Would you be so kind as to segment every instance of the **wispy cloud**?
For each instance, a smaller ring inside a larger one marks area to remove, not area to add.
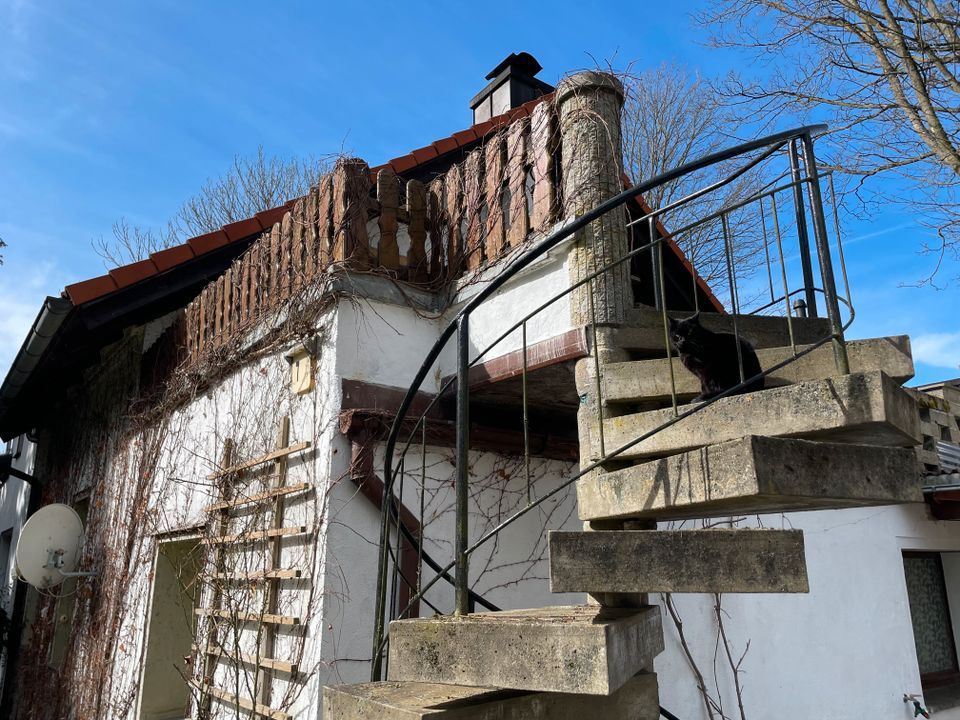
[[[928,364],[936,367],[956,369],[960,366],[960,332],[950,332],[948,333],[932,333],[917,335],[911,340],[913,355],[916,361]]]

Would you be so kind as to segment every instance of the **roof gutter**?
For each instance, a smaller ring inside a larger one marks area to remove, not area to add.
[[[61,327],[74,306],[70,299],[47,296],[45,301],[26,338],[11,366],[0,388],[0,417],[6,412],[26,384]]]

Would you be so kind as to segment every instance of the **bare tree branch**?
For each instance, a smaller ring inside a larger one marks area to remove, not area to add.
[[[937,256],[937,271],[944,266],[944,259],[960,261],[960,226],[957,221],[956,199],[960,176],[960,6],[947,0],[717,0],[697,20],[710,30],[714,45],[744,51],[755,61],[757,77],[734,72],[717,89],[740,109],[761,113],[768,119],[786,116],[803,121],[827,121],[832,127],[827,157],[830,166],[847,174],[870,177],[883,173],[898,175],[907,191],[874,186],[881,202],[905,204],[939,240],[939,245],[928,249]]]
[[[132,225],[122,218],[113,225],[111,237],[98,239],[91,244],[109,267],[144,259],[152,252],[183,242],[189,238],[220,229],[224,225],[244,219],[304,195],[332,165],[333,156],[287,159],[266,155],[261,145],[253,158],[235,157],[231,168],[219,178],[209,179],[197,194],[185,201],[164,228],[154,228]]]

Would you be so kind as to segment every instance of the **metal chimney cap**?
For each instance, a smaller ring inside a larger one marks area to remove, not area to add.
[[[543,69],[535,57],[525,51],[520,53],[512,53],[495,67],[491,72],[486,75],[485,79],[489,80],[493,80],[502,72],[509,67],[513,70],[531,76],[535,76],[539,71]]]

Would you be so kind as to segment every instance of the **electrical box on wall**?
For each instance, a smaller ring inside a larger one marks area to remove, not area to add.
[[[301,395],[311,392],[315,386],[315,363],[314,342],[308,342],[295,347],[285,355],[290,367],[290,388],[293,393]]]

